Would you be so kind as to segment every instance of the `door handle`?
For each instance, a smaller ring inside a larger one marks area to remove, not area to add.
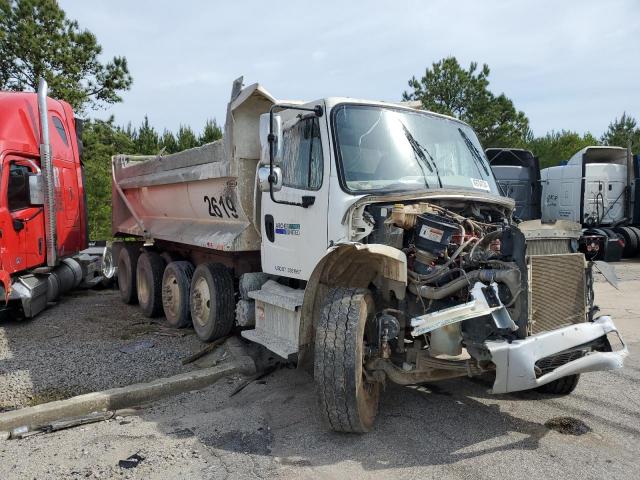
[[[302,196],[302,206],[303,208],[307,208],[315,203],[315,196]]]
[[[265,216],[265,228],[266,232],[265,232],[267,237],[270,242],[274,242],[275,236],[275,228],[274,219],[272,215],[268,214],[266,215]]]

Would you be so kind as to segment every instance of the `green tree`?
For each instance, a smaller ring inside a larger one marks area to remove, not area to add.
[[[136,153],[140,154],[153,155],[157,154],[159,151],[159,136],[154,127],[150,125],[148,118],[145,114],[143,122],[137,131],[136,131],[134,136],[135,140],[134,145]]]
[[[102,49],[93,33],[80,27],[76,21],[68,19],[55,0],[0,0],[0,90],[35,90],[41,75],[48,81],[52,96],[68,101],[76,111],[81,112],[87,107],[96,108],[104,104],[112,104],[122,101],[119,92],[128,90],[132,82],[125,57],[115,57],[107,63],[101,63],[99,59]]]
[[[531,139],[525,147],[532,151],[539,159],[541,168],[558,165],[560,161],[567,160],[574,154],[585,147],[599,144],[598,140],[590,133],[582,135],[571,131],[563,130],[559,132],[551,131],[544,136]]]
[[[90,239],[107,239],[111,237],[111,156],[121,153],[130,153],[134,151],[134,142],[130,135],[124,130],[114,126],[114,120],[112,116],[107,121],[97,120],[85,122],[82,136],[83,144],[83,159],[86,183],[89,235]]]
[[[175,137],[171,131],[165,129],[163,133],[162,137],[160,141],[160,148],[163,149],[165,153],[169,154],[174,153],[178,151],[178,144]]]
[[[609,124],[607,131],[602,136],[602,143],[613,146],[617,146],[626,148],[630,146],[633,153],[640,153],[640,128],[638,128],[636,120],[625,112],[619,119],[617,118]]]
[[[196,136],[189,126],[180,125],[176,138],[178,146],[178,151],[180,151],[199,146],[199,142]]]
[[[479,71],[478,64],[473,61],[467,70],[460,65],[455,57],[447,57],[427,68],[423,77],[419,79],[412,77],[408,83],[411,90],[403,93],[402,97],[404,101],[415,100],[420,101],[425,109],[456,117],[470,124],[474,129],[484,147],[522,147],[530,136],[529,121],[524,112],[516,110],[512,101],[503,94],[495,96],[489,89],[489,67],[485,63]]]
[[[206,123],[203,132],[198,139],[199,144],[202,145],[213,142],[222,138],[223,134],[221,127],[217,123],[216,119],[209,119]]]

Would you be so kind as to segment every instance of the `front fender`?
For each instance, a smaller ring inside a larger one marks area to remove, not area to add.
[[[311,361],[312,357],[311,353],[315,334],[315,328],[321,312],[322,304],[330,288],[341,286],[346,287],[367,288],[373,283],[383,290],[393,292],[399,300],[405,297],[407,282],[407,260],[404,252],[388,245],[378,244],[342,243],[329,248],[324,256],[318,263],[308,281],[304,297],[300,326],[298,364],[302,365]]]

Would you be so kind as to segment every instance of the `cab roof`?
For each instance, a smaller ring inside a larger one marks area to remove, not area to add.
[[[33,92],[12,92],[0,91],[0,143],[0,155],[7,151],[14,151],[35,156],[39,155],[40,134],[39,125],[39,118],[37,102],[37,94]],[[52,116],[57,116],[66,125],[73,124],[73,112],[69,104],[63,101],[47,98],[47,105],[51,122]],[[56,148],[67,149],[67,145],[57,145],[57,140],[54,134],[55,128],[50,124],[52,147],[55,153]],[[72,132],[68,132],[71,141],[75,141]]]
[[[422,107],[421,103],[416,101],[398,102],[375,101],[373,100],[359,99],[347,97],[328,97],[323,99],[327,108],[330,109],[340,104],[344,103],[377,106],[405,110],[411,112],[420,112],[456,122],[464,125],[469,126],[467,123],[454,117],[424,109]]]

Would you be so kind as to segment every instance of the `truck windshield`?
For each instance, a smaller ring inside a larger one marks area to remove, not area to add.
[[[498,194],[498,189],[487,160],[473,130],[463,123],[424,112],[415,112],[387,107],[343,104],[334,108],[332,117],[343,184],[352,193],[389,192],[443,188],[469,188]]]

